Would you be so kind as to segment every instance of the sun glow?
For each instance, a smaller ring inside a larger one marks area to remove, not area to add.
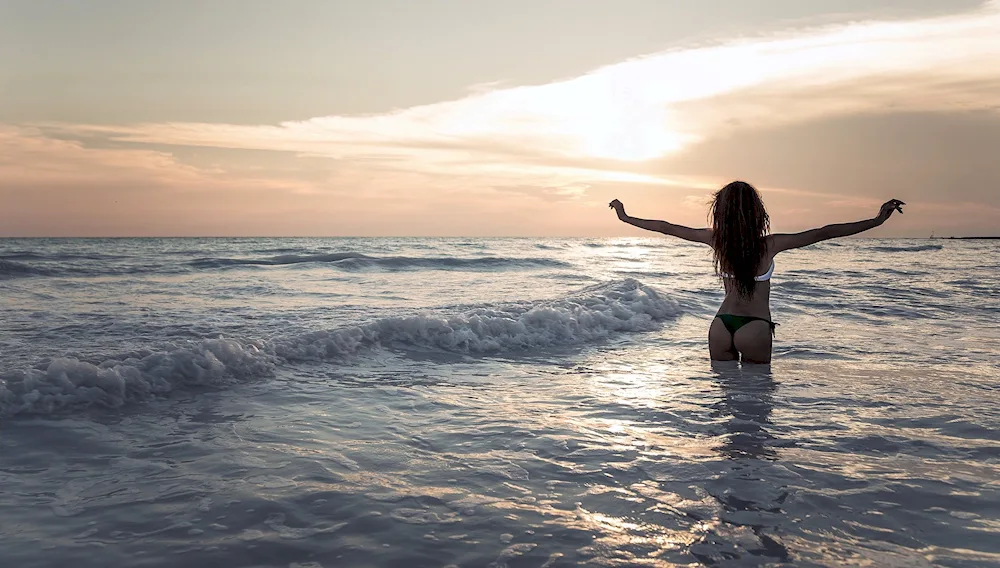
[[[234,124],[219,122],[176,122],[105,124],[36,123],[0,126],[0,190],[17,195],[12,211],[28,207],[48,219],[48,202],[77,203],[89,211],[87,231],[102,231],[122,218],[78,189],[83,186],[112,195],[112,204],[132,200],[152,215],[182,205],[166,192],[179,190],[213,195],[216,213],[203,206],[175,216],[215,231],[212,219],[241,211],[256,223],[268,222],[276,208],[291,219],[280,231],[303,231],[302,219],[315,214],[310,231],[324,232],[331,219],[316,212],[337,208],[342,231],[361,232],[360,219],[384,219],[377,233],[404,231],[478,233],[484,225],[467,212],[507,212],[489,234],[516,234],[548,224],[545,234],[609,234],[611,224],[598,206],[617,196],[643,207],[655,204],[654,190],[669,188],[681,205],[672,222],[702,223],[707,192],[757,166],[737,163],[743,152],[718,150],[728,142],[836,119],[898,113],[955,115],[971,111],[991,122],[1000,93],[1000,2],[990,2],[975,10],[953,15],[903,21],[865,21],[733,39],[645,55],[546,84],[502,87],[502,82],[478,85],[462,98],[364,115],[337,114],[270,124]],[[830,205],[835,195],[854,192],[845,207],[870,208],[867,193],[904,169],[910,184],[931,178],[913,168],[861,157],[837,158],[835,141],[826,141],[799,156],[799,162],[824,161],[814,172],[878,170],[847,189],[831,186],[823,172],[810,177],[794,171],[794,162],[770,166],[773,180],[752,180],[789,211],[809,208],[809,195]],[[937,204],[949,208],[949,224],[963,227],[967,216],[983,227],[996,223],[996,198],[969,189],[963,202]],[[914,207],[906,218],[941,229],[939,213]],[[967,170],[979,172],[968,187],[985,187],[994,179],[976,156]],[[62,231],[79,212],[69,205],[52,225]],[[149,197],[130,194],[137,187],[157,187],[158,208]],[[970,134],[962,150],[973,156],[983,143]],[[930,167],[940,172],[956,166],[944,159]],[[30,189],[67,193],[52,199]],[[6,226],[17,226],[22,213],[12,213]],[[149,219],[127,226],[147,230]],[[233,192],[253,193],[234,203]],[[786,151],[812,132],[777,150]],[[454,214],[456,202],[468,213]]]
[[[638,175],[630,164],[658,159],[737,126],[779,124],[833,114],[868,111],[890,106],[898,110],[994,108],[996,79],[1000,74],[1000,46],[995,30],[1000,29],[1000,4],[992,3],[973,13],[906,22],[865,22],[763,38],[750,38],[722,45],[670,51],[629,60],[568,80],[542,85],[475,91],[466,98],[367,116],[329,116],[271,126],[184,123],[139,125],[128,127],[61,126],[74,131],[102,135],[124,142],[275,150],[377,163],[386,168],[531,179],[548,174],[564,183],[609,179],[608,170]],[[599,167],[587,164],[587,159],[608,162]]]

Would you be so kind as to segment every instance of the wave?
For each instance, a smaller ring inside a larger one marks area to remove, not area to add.
[[[41,262],[44,266],[0,258],[0,279],[39,276],[100,276],[157,273],[179,273],[194,270],[205,270],[260,266],[284,266],[311,263],[324,263],[340,270],[354,272],[373,270],[391,271],[430,270],[480,271],[543,268],[567,268],[573,266],[567,262],[546,258],[487,257],[465,258],[445,256],[439,257],[375,257],[353,252],[320,254],[289,254],[263,258],[199,258],[183,264],[135,264],[115,263],[51,264],[45,261],[68,260],[105,260],[113,257],[96,257],[67,255],[47,256],[26,253],[15,255],[20,260],[30,260]]]
[[[386,345],[440,349],[449,352],[483,354],[581,344],[605,338],[614,333],[648,331],[658,328],[659,322],[679,314],[677,303],[633,279],[591,286],[574,295],[534,305],[512,305],[490,308],[479,308],[448,319],[424,316],[398,317],[387,318],[357,327],[312,333],[275,344],[276,353],[286,360],[311,360],[351,354],[361,346]]]
[[[0,259],[0,279],[4,279],[45,275],[51,274],[51,271],[22,263]]]
[[[867,247],[867,250],[879,252],[886,252],[890,253],[895,252],[917,252],[937,250],[941,250],[944,246],[935,244],[928,244],[926,245],[898,246],[886,246],[880,245]]]
[[[45,367],[10,371],[0,375],[0,417],[28,414],[47,414],[89,406],[117,407],[192,386],[222,387],[231,383],[270,376],[278,366],[310,361],[344,361],[346,357],[367,349],[394,348],[431,350],[462,354],[483,355],[587,344],[621,333],[652,331],[681,312],[676,302],[631,278],[587,287],[577,293],[546,302],[513,304],[475,308],[447,318],[424,315],[384,318],[360,325],[250,342],[219,338],[196,341],[165,351],[130,357],[111,358],[96,364],[72,358],[56,358]]]
[[[562,268],[572,266],[566,262],[545,258],[480,257],[474,258],[444,257],[375,257],[353,252],[309,255],[284,255],[259,259],[203,258],[192,261],[188,265],[201,269],[221,268],[241,266],[277,266],[310,263],[329,263],[340,269],[354,271],[369,269],[398,270],[427,269],[434,270],[494,270],[506,268],[542,267],[553,268]]]
[[[874,272],[899,276],[916,276],[929,274],[928,272],[916,270],[902,270],[894,268],[884,267],[886,268],[876,268],[870,269]]]
[[[26,260],[49,261],[88,260],[112,260],[126,258],[119,255],[93,254],[78,254],[66,253],[44,254],[29,252],[13,252],[0,255],[0,260]]]
[[[0,260],[0,280],[5,279],[42,276],[55,277],[65,276],[82,277],[105,276],[117,276],[156,273],[174,273],[185,272],[185,269],[152,265],[132,266],[122,265],[110,266],[106,265],[88,266],[68,266],[50,265],[43,267],[5,260]]]
[[[283,247],[279,248],[273,248],[259,249],[252,252],[264,254],[287,253],[297,252],[301,252],[302,248],[292,247]]]
[[[317,263],[324,262],[328,263],[357,258],[372,258],[359,253],[336,253],[312,255],[284,255],[260,259],[207,258],[200,258],[187,263],[192,267],[205,269],[252,265],[273,266],[315,262]]]

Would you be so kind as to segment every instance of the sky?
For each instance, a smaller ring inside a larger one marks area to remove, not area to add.
[[[873,217],[890,197],[908,202],[904,212],[867,236],[980,236],[1000,233],[1000,0],[503,0],[171,0],[0,0],[0,236],[607,236],[644,234],[616,220],[606,203],[621,198],[630,215],[704,227],[711,193],[735,178],[760,188],[777,233]]]

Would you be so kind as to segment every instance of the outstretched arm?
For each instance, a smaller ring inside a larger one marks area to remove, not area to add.
[[[896,211],[903,213],[901,206],[906,203],[893,199],[883,204],[876,218],[850,223],[832,224],[819,228],[793,234],[772,234],[773,254],[785,250],[804,247],[825,240],[857,234],[881,225]]]
[[[659,220],[651,220],[641,219],[629,216],[625,213],[623,204],[619,200],[615,199],[608,205],[615,210],[619,219],[624,222],[640,228],[673,236],[689,241],[710,244],[711,240],[711,229],[696,229]]]

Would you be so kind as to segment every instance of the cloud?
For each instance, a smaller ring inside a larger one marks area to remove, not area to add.
[[[826,202],[836,199],[864,197],[881,202],[890,197],[898,197],[907,201],[950,202],[962,200],[1000,207],[1000,162],[996,158],[1000,142],[1000,113],[984,111],[866,114],[843,117],[827,117],[806,122],[756,129],[734,129],[724,136],[693,146],[650,167],[647,173],[654,177],[659,170],[673,175],[730,170],[754,180],[766,189],[768,195],[780,196],[782,200],[811,197]]]
[[[592,232],[608,225],[606,212],[584,203],[558,204],[561,200],[577,201],[583,186],[561,186],[544,189],[540,195],[525,188],[492,187],[466,178],[436,178],[420,171],[390,170],[375,176],[361,164],[349,163],[333,169],[321,180],[303,181],[282,170],[278,175],[264,175],[253,165],[201,168],[182,163],[170,152],[131,148],[86,147],[82,142],[45,137],[38,129],[0,126],[0,219],[0,236],[29,236],[340,235],[569,235]]]
[[[320,117],[271,125],[164,123],[124,125],[37,124],[32,128],[0,127],[0,191],[14,206],[44,214],[45,207],[28,193],[62,188],[114,200],[146,193],[149,201],[184,216],[175,192],[192,192],[202,196],[191,231],[216,234],[605,234],[621,229],[608,224],[605,204],[613,196],[650,209],[661,208],[666,187],[682,202],[670,212],[674,222],[701,223],[704,218],[702,199],[732,177],[748,178],[762,187],[775,209],[812,224],[826,211],[859,212],[880,198],[869,195],[893,178],[926,198],[949,177],[952,160],[982,142],[967,138],[950,153],[920,152],[920,163],[908,170],[906,153],[892,152],[898,141],[878,138],[877,130],[859,126],[834,143],[828,124],[887,114],[908,117],[974,115],[991,124],[1000,113],[1000,1],[967,13],[906,21],[874,21],[805,29],[649,55],[600,68],[577,78],[535,86],[477,85],[462,99],[368,115]],[[985,227],[994,219],[996,200],[983,193],[995,177],[966,174],[962,196],[951,204]],[[177,156],[198,148],[228,150],[218,165],[197,167]],[[251,150],[281,153],[290,161],[279,168],[254,165]],[[107,222],[111,214],[82,202],[79,209]],[[297,221],[274,221],[268,213],[298,214]],[[169,228],[165,217],[149,212],[147,219]],[[809,136],[827,136],[826,143],[810,144]],[[211,230],[213,217],[228,230]],[[905,217],[935,221],[923,213]],[[940,137],[954,132],[938,128]]]
[[[38,129],[0,126],[0,204],[0,236],[148,235],[215,234],[232,233],[231,229],[221,229],[235,220],[246,220],[288,209],[274,197],[314,194],[316,189],[303,182],[249,175],[233,176],[232,172],[214,168],[198,168],[182,163],[168,152],[131,148],[89,148],[80,142],[46,137]]]
[[[85,184],[96,181],[106,181],[109,174],[121,179],[129,179],[147,185],[155,185],[162,182],[189,183],[199,179],[203,172],[176,162],[169,153],[138,149],[88,149],[80,142],[56,139],[44,136],[42,132],[34,128],[22,128],[0,125],[0,183],[9,188],[24,183],[41,183],[49,185],[72,184]]]
[[[634,164],[673,154],[734,127],[767,127],[830,116],[868,112],[973,109],[997,109],[1000,71],[1000,4],[994,2],[967,14],[908,21],[865,22],[788,32],[775,37],[749,38],[722,45],[669,51],[611,65],[573,79],[542,85],[489,90],[490,86],[477,86],[467,98],[366,116],[329,116],[272,125],[243,125],[192,123],[143,124],[129,127],[75,126],[73,132],[107,136],[119,142],[275,150],[364,162],[373,167],[414,170],[456,175],[479,175],[510,186],[531,179],[547,186],[591,180],[657,182],[638,174]],[[614,167],[589,167],[586,161],[611,162]],[[567,160],[576,160],[577,166],[560,165]]]

